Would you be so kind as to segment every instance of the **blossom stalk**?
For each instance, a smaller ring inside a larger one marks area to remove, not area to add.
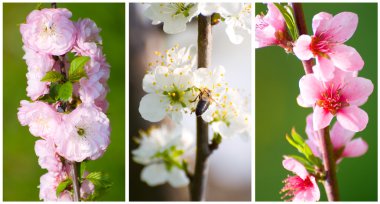
[[[190,185],[191,199],[193,201],[200,201],[205,200],[205,193],[207,177],[208,167],[208,158],[210,154],[208,131],[208,124],[200,117],[196,117],[196,156],[195,173]],[[210,66],[211,62],[212,33],[211,32],[211,18],[204,16],[201,13],[198,17],[198,67],[201,68],[201,67],[206,68]]]
[[[338,185],[337,181],[336,172],[336,165],[334,156],[334,152],[331,140],[329,134],[329,126],[328,126],[318,131],[321,149],[322,158],[325,172],[326,172],[326,179],[324,183],[325,190],[329,201],[339,201]],[[300,35],[307,34],[307,29],[303,12],[302,5],[301,3],[289,3],[293,9],[298,30]],[[309,74],[313,73],[313,59],[307,60],[301,60],[305,71],[305,74]]]

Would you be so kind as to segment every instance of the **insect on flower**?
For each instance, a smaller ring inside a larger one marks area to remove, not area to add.
[[[190,102],[195,102],[198,98],[198,102],[195,111],[197,117],[201,116],[208,108],[210,105],[212,100],[213,101],[214,101],[211,96],[211,90],[204,88],[205,89],[200,89],[200,92],[198,96],[192,101]]]

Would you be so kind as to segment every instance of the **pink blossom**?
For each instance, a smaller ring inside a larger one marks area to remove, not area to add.
[[[110,135],[110,130],[109,121],[107,117],[100,109],[93,105],[90,104],[86,105],[82,104],[69,114],[64,115],[64,122],[59,132],[59,136],[56,138],[55,142],[57,146],[57,152],[66,159],[72,161],[81,162],[86,159],[95,160],[102,156],[106,150],[110,142],[109,133]]]
[[[355,31],[358,23],[358,18],[356,14],[349,12],[343,12],[336,15],[333,17],[330,13],[321,12],[313,17],[313,30],[314,34],[313,36],[301,35],[295,43],[293,50],[297,57],[301,60],[307,60],[311,58],[316,58],[316,65],[312,68],[317,78],[326,81],[331,80],[333,77],[335,68],[336,68],[346,71],[357,71],[362,69],[364,65],[364,62],[358,52],[353,48],[344,44],[349,38],[351,38]]]
[[[39,136],[45,139],[49,137],[51,138],[55,136],[58,127],[61,121],[61,117],[59,113],[51,106],[45,103],[39,101],[33,102],[29,102],[25,100],[21,100],[21,106],[18,110],[18,118],[22,126],[28,125],[30,130],[31,134],[37,137]]]
[[[73,201],[70,193],[68,190],[64,190],[57,198],[56,194],[56,190],[59,183],[67,179],[68,178],[66,173],[64,172],[57,173],[53,172],[49,172],[41,176],[39,188],[40,188],[39,198],[42,200],[47,201]]]
[[[318,130],[324,128],[329,125],[333,117],[336,116],[338,121],[344,128],[355,132],[362,131],[366,126],[368,122],[368,117],[367,113],[358,107],[367,101],[374,88],[372,83],[370,80],[360,77],[353,77],[352,74],[336,70],[333,78],[327,82],[319,81],[314,74],[308,74],[302,77],[299,83],[301,99],[297,101],[302,101],[303,105],[309,107],[314,107],[313,122],[314,126],[314,130]]]
[[[96,52],[97,48],[97,44],[101,44],[102,43],[102,39],[99,35],[99,33],[101,29],[97,27],[96,23],[90,19],[85,18],[87,19],[80,19],[75,25],[78,31],[76,44],[74,47],[74,51],[80,54],[80,55],[84,55],[87,56],[92,55]]]
[[[287,33],[285,21],[282,15],[276,6],[272,3],[267,3],[268,12],[265,16],[262,14],[257,15],[255,19],[256,21],[255,47],[258,48],[274,45],[279,45],[284,44],[283,41],[287,41],[286,38]]]
[[[285,193],[282,199],[287,198],[291,201],[296,202],[314,202],[320,200],[320,192],[314,176],[310,175],[305,168],[301,163],[294,159],[289,157],[285,157],[283,161],[283,167],[288,170],[296,174],[295,176],[289,176],[284,180],[285,186],[282,188],[281,193]]]
[[[82,199],[86,199],[91,195],[94,193],[95,189],[95,185],[93,183],[86,179],[87,180],[85,180],[81,183],[80,194],[80,195]],[[83,178],[87,178],[85,177],[89,174],[86,170],[83,175]]]
[[[23,48],[25,52],[25,54],[23,58],[28,66],[27,81],[28,84],[27,89],[27,96],[28,96],[33,100],[35,100],[42,95],[47,94],[49,91],[48,84],[50,83],[45,82],[41,82],[41,79],[45,76],[46,72],[50,71],[54,65],[54,61],[51,56],[46,54],[35,52],[34,50],[30,49],[25,46],[23,46]]]
[[[28,47],[38,52],[53,55],[62,55],[71,50],[75,42],[77,33],[76,34],[76,29],[73,23],[69,18],[71,17],[71,12],[66,9],[62,8],[54,9],[46,8],[48,9],[36,10],[32,11],[28,16],[25,24],[20,24],[20,30],[24,44]]]
[[[330,132],[330,137],[333,145],[336,158],[338,164],[343,158],[348,157],[346,158],[355,157],[359,157],[366,153],[368,149],[368,144],[361,138],[357,138],[353,140],[352,139],[354,136],[355,132],[345,129],[337,122],[336,122],[332,128]],[[320,149],[318,132],[314,131],[313,124],[313,117],[311,113],[307,118],[306,132],[308,136],[308,140],[306,142],[311,149],[314,155],[321,158],[321,153]]]
[[[36,154],[39,158],[38,157],[38,162],[41,167],[42,168],[52,172],[58,172],[62,171],[62,163],[59,156],[56,152],[55,144],[54,143],[52,139],[48,138],[45,140],[40,140],[36,141],[35,146],[35,150]]]

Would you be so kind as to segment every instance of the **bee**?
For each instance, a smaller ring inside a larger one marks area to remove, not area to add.
[[[198,102],[195,111],[197,117],[201,116],[208,108],[213,100],[211,96],[211,91],[208,89],[201,89],[199,95],[191,102],[195,102],[198,98]]]

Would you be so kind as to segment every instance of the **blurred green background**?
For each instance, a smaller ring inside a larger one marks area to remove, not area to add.
[[[285,53],[281,47],[267,47],[256,50],[256,155],[256,181],[256,201],[271,201],[280,200],[279,190],[283,187],[282,181],[290,173],[282,167],[282,155],[289,154],[296,154],[296,150],[291,147],[285,140],[285,134],[290,132],[292,127],[296,128],[303,137],[307,137],[305,133],[306,117],[313,110],[297,106],[296,99],[299,93],[298,81],[304,74],[302,64],[295,56]],[[370,79],[375,84],[375,89],[366,104],[361,107],[369,114],[369,122],[365,130],[356,134],[356,137],[361,136],[369,145],[368,153],[359,158],[345,159],[339,164],[338,177],[339,189],[342,201],[377,201],[377,174],[378,170],[377,145],[377,46],[377,3],[304,3],[303,7],[309,34],[312,34],[311,26],[313,15],[323,11],[335,15],[340,12],[349,11],[358,14],[359,18],[358,27],[353,37],[345,43],[355,48],[360,54],[365,62],[365,66],[359,75]],[[262,12],[268,12],[265,4],[256,4],[256,15]],[[321,200],[326,200],[324,188],[320,184]]]
[[[22,58],[24,54],[22,47],[21,35],[19,31],[19,24],[24,23],[28,14],[38,5],[31,3],[3,3],[3,10],[3,79],[3,184],[3,200],[8,201],[39,201],[39,178],[47,171],[40,168],[37,161],[37,157],[34,152],[34,144],[37,139],[30,134],[27,127],[22,127],[17,120],[17,109],[21,100],[26,99],[26,77],[27,67]],[[111,143],[107,151],[101,159],[89,162],[88,171],[103,171],[109,173],[114,186],[99,200],[116,201],[125,201],[125,195],[125,81],[125,3],[58,3],[58,7],[69,9],[73,15],[71,19],[75,22],[79,18],[91,18],[102,30],[100,34],[103,40],[103,50],[111,67],[111,75],[108,82],[111,90],[107,97],[110,104],[108,114],[111,124]],[[42,4],[43,8],[50,7],[50,4]]]

